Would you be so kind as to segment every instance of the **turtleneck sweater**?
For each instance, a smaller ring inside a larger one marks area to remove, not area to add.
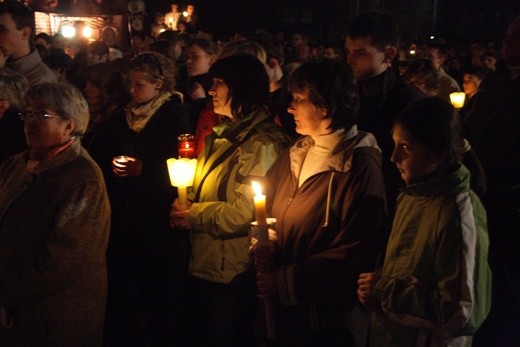
[[[318,136],[312,137],[314,143],[310,146],[303,162],[299,177],[299,182],[298,186],[300,187],[306,179],[317,173],[324,159],[331,154],[335,147],[340,141],[343,135],[344,129],[340,129],[332,133]]]

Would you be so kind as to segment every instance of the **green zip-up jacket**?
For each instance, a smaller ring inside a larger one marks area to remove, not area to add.
[[[462,164],[454,173],[422,183],[407,186],[398,197],[396,214],[388,244],[381,279],[376,285],[375,294],[382,308],[373,314],[370,331],[370,346],[459,346],[470,345],[472,335],[484,320],[490,308],[491,284],[491,275],[487,259],[489,244],[485,211],[479,199],[469,187],[471,175]]]
[[[200,197],[191,205],[189,218],[192,228],[191,234],[192,250],[189,272],[191,276],[218,283],[229,283],[235,276],[249,269],[249,248],[248,231],[253,220],[253,192],[250,179],[264,176],[287,144],[287,137],[282,133],[281,129],[268,119],[267,112],[257,111],[249,115],[239,124],[224,122],[215,127],[212,133],[205,138],[205,147],[199,158],[192,193],[190,197],[193,201],[196,191],[200,189]],[[216,167],[210,170],[213,163],[232,146],[235,141],[243,142]],[[201,183],[203,176],[207,176],[205,180]]]

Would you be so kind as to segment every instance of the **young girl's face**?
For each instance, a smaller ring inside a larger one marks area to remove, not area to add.
[[[130,85],[130,93],[134,102],[141,104],[145,103],[151,100],[156,96],[157,96],[162,86],[162,80],[158,80],[158,81],[154,83],[149,80],[143,72],[135,70],[130,70],[128,74],[128,78]]]
[[[400,124],[396,124],[393,129],[392,137],[394,142],[394,150],[391,157],[391,161],[396,164],[402,179],[408,184],[416,183],[429,174],[435,171],[438,167],[441,158],[439,154],[428,149],[412,139],[407,129]]]

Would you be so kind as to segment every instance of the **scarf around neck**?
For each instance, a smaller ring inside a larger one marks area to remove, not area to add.
[[[161,92],[151,100],[142,106],[142,104],[138,105],[131,103],[125,108],[126,118],[129,128],[133,130],[138,133],[140,133],[159,108],[170,99],[171,93],[167,92]]]

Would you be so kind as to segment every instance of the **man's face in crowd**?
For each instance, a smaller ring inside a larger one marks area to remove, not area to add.
[[[388,68],[389,64],[386,58],[385,52],[373,45],[371,37],[361,38],[355,38],[347,37],[345,44],[347,55],[347,62],[352,69],[355,77],[358,81],[370,78],[378,75],[384,72]]]

